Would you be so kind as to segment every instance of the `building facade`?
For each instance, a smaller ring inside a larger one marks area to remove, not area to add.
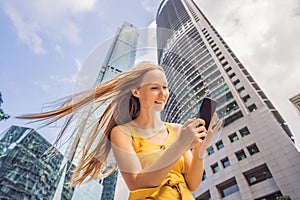
[[[194,195],[197,199],[241,199],[245,200],[274,199],[278,196],[286,195],[293,199],[300,199],[300,155],[293,142],[293,136],[286,123],[279,113],[243,65],[199,8],[198,2],[191,0],[163,0],[159,8],[156,16],[157,29],[158,63],[164,68],[169,82],[170,96],[162,117],[167,121],[181,123],[195,116],[201,105],[201,100],[205,97],[213,98],[218,102],[217,111],[219,117],[223,122],[222,132],[211,144],[207,150],[207,155],[205,159],[205,171],[201,185]]]
[[[71,170],[74,169],[70,162],[66,162],[66,159],[57,150],[53,151],[55,155],[51,155],[45,152],[52,145],[34,130],[30,128],[15,126],[11,126],[4,134],[2,138],[0,138],[0,199],[20,199],[24,200],[29,199],[47,199],[51,200],[57,198],[64,200],[71,200],[75,189],[68,186],[66,183],[71,179]]]
[[[300,115],[300,94],[297,95],[289,99],[293,105],[294,105]]]
[[[112,40],[109,48],[104,60],[100,60],[98,64],[99,68],[99,73],[97,77],[95,83],[95,87],[103,82],[112,78],[121,72],[126,71],[133,67],[135,63],[136,51],[137,44],[139,35],[136,27],[129,23],[125,22],[122,27],[118,29],[116,34]],[[90,109],[84,110],[80,117],[77,124],[82,124],[81,121],[86,120],[85,124],[78,129],[78,133],[72,137],[66,152],[66,155],[70,161],[74,164],[78,164],[81,154],[83,146],[89,134],[90,128],[89,130],[90,125],[96,121],[104,110],[105,110],[105,106],[98,108],[96,112],[91,113]],[[113,200],[115,195],[115,190],[117,182],[118,176],[118,171],[113,173],[113,174],[99,182],[103,187],[102,196],[100,192],[101,200]]]

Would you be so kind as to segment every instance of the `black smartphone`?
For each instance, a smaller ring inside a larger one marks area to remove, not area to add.
[[[210,122],[214,113],[215,113],[217,105],[217,102],[211,98],[205,97],[203,100],[198,113],[197,117],[203,119],[205,121],[205,125],[206,129],[208,129]]]

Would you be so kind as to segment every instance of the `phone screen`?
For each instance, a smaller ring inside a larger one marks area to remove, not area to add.
[[[201,119],[205,120],[205,126],[207,130],[210,123],[212,117],[216,110],[217,104],[217,102],[216,101],[206,97],[207,98],[204,98],[200,107],[200,109],[197,117],[201,118]]]

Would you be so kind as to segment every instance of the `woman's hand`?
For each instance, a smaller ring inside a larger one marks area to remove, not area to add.
[[[196,118],[198,119],[190,119],[186,121],[183,125],[181,129],[181,132],[179,136],[178,141],[179,142],[183,145],[188,147],[189,150],[198,146],[202,143],[202,139],[206,137],[207,133],[207,131],[205,127],[205,121],[202,119]]]
[[[213,128],[213,125],[217,117],[217,115],[215,112],[214,114],[209,125],[206,136],[202,141],[198,143],[198,145],[194,148],[194,152],[197,153],[198,151],[198,156],[199,159],[203,159],[205,155],[206,150],[211,141],[215,134],[220,128],[222,124],[222,123],[221,119]],[[193,154],[196,155],[197,155],[197,154]]]

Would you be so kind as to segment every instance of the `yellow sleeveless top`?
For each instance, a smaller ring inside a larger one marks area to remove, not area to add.
[[[172,169],[158,187],[141,189],[130,191],[129,200],[141,200],[145,199],[166,200],[195,200],[187,186],[183,175],[184,167],[184,160],[183,155],[176,163]],[[163,154],[165,149],[169,146],[176,140],[177,136],[173,130],[171,124],[165,123],[168,131],[168,135],[166,139],[162,144],[158,144],[151,141],[138,135],[132,126],[127,124],[133,139],[133,147],[139,159],[143,169],[145,168],[154,162]]]

